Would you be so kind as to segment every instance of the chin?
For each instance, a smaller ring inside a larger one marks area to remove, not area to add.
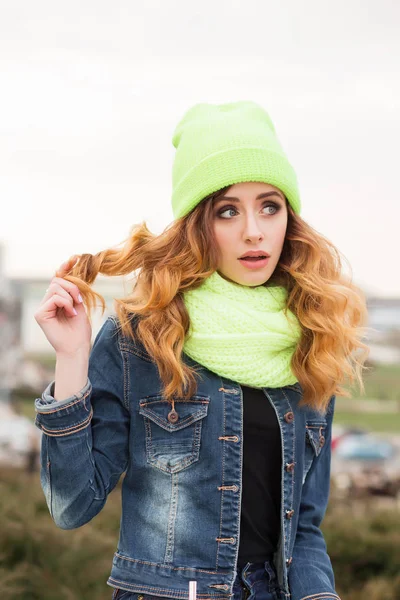
[[[245,274],[241,273],[240,275],[228,274],[218,270],[219,275],[225,279],[234,283],[245,286],[252,287],[256,287],[264,284],[268,281],[270,277],[265,275],[261,273],[250,272]]]

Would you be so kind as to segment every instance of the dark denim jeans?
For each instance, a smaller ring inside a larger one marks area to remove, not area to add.
[[[232,600],[277,600],[280,598],[276,590],[278,586],[276,569],[271,560],[260,563],[248,563],[242,569],[238,569],[237,575],[234,583]]]
[[[237,575],[234,583],[232,600],[279,600],[281,596],[276,589],[278,585],[277,580],[277,575],[275,567],[271,561],[267,561],[260,563],[249,563],[240,569],[238,569]],[[166,600],[159,597],[125,591],[121,589],[114,591],[112,596],[113,600]]]

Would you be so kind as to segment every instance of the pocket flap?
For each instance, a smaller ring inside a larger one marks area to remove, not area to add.
[[[314,422],[306,422],[306,439],[314,450],[316,456],[319,455],[324,444],[325,429],[327,424],[326,421]]]
[[[172,405],[168,402],[164,400],[162,396],[150,396],[140,401],[139,408],[139,414],[143,415],[165,430],[171,432],[177,431],[190,425],[206,416],[208,411],[209,397],[195,395],[188,401],[175,401],[175,411],[177,414],[177,418],[176,422],[171,422],[168,417],[172,410]]]

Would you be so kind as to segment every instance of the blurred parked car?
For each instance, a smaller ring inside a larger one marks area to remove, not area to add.
[[[347,429],[343,429],[335,438],[332,445],[333,450],[332,455],[331,477],[336,494],[343,497],[364,497],[368,495],[385,495],[400,498],[400,447],[388,439],[383,439],[378,436],[367,431]]]

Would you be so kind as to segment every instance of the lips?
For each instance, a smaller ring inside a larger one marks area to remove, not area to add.
[[[264,255],[259,255],[261,256],[252,256],[242,257],[238,260],[242,260],[249,261],[247,260],[254,261],[262,260],[266,258],[268,258]]]
[[[254,270],[260,269],[266,267],[269,262],[270,256],[265,255],[246,256],[239,258],[244,268]]]
[[[263,251],[259,250],[252,250],[254,251],[249,251],[244,254],[238,259],[242,260],[246,260],[250,258],[263,259],[268,258],[271,256],[269,254]]]

